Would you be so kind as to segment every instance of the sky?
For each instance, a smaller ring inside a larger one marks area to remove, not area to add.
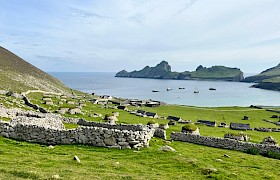
[[[239,68],[245,73],[258,73],[268,68],[275,66],[280,63],[280,0],[274,0],[147,0],[8,0],[0,0],[0,45],[8,49],[27,61],[45,71],[52,72],[115,72],[125,69],[129,71],[141,69],[147,65],[154,66],[164,60],[168,61],[174,71],[194,71],[199,64],[208,67],[219,65]]]

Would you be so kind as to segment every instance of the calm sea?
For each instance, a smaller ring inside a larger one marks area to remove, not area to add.
[[[114,77],[115,73],[79,73],[53,72],[52,75],[60,80],[65,84],[73,89],[74,89],[89,93],[95,93],[99,95],[111,95],[116,97],[140,99],[150,99],[162,101],[171,104],[189,105],[198,106],[244,106],[257,105],[276,106],[280,106],[280,92],[265,90],[249,87],[253,84],[236,82],[204,81],[178,80],[160,80],[152,79],[130,78],[118,78]],[[210,91],[209,88],[215,88],[217,91]],[[198,90],[200,93],[194,93],[194,90]],[[152,92],[152,90],[157,90],[160,92]],[[173,90],[167,91],[166,89],[170,88]],[[179,89],[179,87],[184,87],[185,89]]]

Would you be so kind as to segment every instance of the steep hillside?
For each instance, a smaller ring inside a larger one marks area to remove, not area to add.
[[[253,76],[252,76],[245,78],[244,82],[258,83],[252,87],[255,87],[264,89],[275,90],[280,91],[280,62],[278,65],[272,68],[270,68],[264,71],[257,75]]]
[[[0,89],[5,90],[17,91],[20,92],[30,90],[39,90],[57,92],[64,92],[70,90],[58,80],[30,64],[11,52],[4,48],[0,46]]]
[[[141,70],[140,71],[136,71],[128,72],[124,70],[121,71],[116,74],[116,77],[120,77],[141,78],[166,79],[188,80],[214,80],[235,81],[240,81],[244,79],[243,76],[243,72],[239,70],[241,69],[236,68],[232,68],[221,66],[215,66],[208,68],[201,66],[200,66],[196,69],[197,70],[192,72],[186,71],[181,73],[177,72],[173,72],[172,73],[171,68],[167,61],[163,61],[155,67],[151,67],[147,66]]]

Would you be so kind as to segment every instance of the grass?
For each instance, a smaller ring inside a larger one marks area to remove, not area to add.
[[[277,168],[269,168],[272,167],[279,167],[280,161],[256,155],[251,155],[240,152],[213,148],[180,142],[174,142],[168,143],[159,139],[152,139],[150,147],[142,149],[139,151],[103,148],[80,145],[63,145],[55,146],[54,149],[50,149],[46,146],[12,140],[0,137],[0,161],[1,165],[0,172],[0,178],[11,179],[23,178],[36,179],[48,179],[57,174],[63,179],[160,179],[250,179],[254,176],[254,179],[277,179],[280,174]],[[162,152],[157,149],[167,144],[176,149],[177,152]],[[204,172],[210,168],[216,168],[217,172],[208,174]],[[82,160],[80,164],[73,160],[75,154]],[[228,154],[231,158],[224,157],[224,154]],[[221,158],[222,162],[216,160]]]
[[[12,90],[17,92],[21,92],[26,91],[32,89],[43,89],[47,91],[56,91],[60,92],[67,91],[69,92],[70,90],[58,80],[30,64],[11,52],[7,50],[0,46],[0,60],[1,58],[0,65],[0,79],[1,89]]]
[[[50,179],[54,175],[59,175],[61,179],[175,179],[278,179],[280,173],[277,168],[270,167],[279,167],[280,161],[272,158],[278,158],[279,154],[268,152],[267,157],[261,156],[253,150],[247,153],[209,147],[183,142],[172,142],[154,138],[151,140],[149,148],[143,148],[139,151],[104,148],[81,145],[58,145],[53,149],[49,149],[48,146],[18,141],[0,137],[0,179]],[[278,119],[269,118],[276,113],[245,107],[229,107],[211,108],[169,105],[152,108],[143,107],[139,109],[157,113],[161,116],[167,117],[169,115],[177,116],[195,122],[199,119],[215,120],[217,123],[224,122],[228,124],[231,122],[250,123],[251,127],[278,127],[271,123],[264,122],[263,119],[269,119],[276,122]],[[64,115],[68,117],[84,118],[90,121],[103,121],[102,118],[96,118],[90,117],[91,114],[98,113],[104,116],[113,112],[119,112],[119,123],[134,124],[146,124],[152,120],[161,124],[166,124],[170,120],[162,119],[153,119],[141,117],[131,114],[129,112],[117,109],[105,108],[101,105],[94,105],[87,100],[92,97],[87,97],[86,106],[82,108],[83,114],[79,115]],[[241,131],[231,130],[228,128],[210,127],[203,125],[196,125],[200,130],[200,135],[222,137],[227,133],[236,134]],[[276,141],[280,142],[280,133],[274,132],[245,131],[244,133],[251,137],[253,142],[260,143],[266,136],[273,136]],[[32,93],[28,95],[32,102],[42,102],[43,93]],[[167,138],[172,131],[180,132],[184,124],[178,124],[171,126],[167,131]],[[178,152],[164,152],[157,150],[164,145],[168,145],[174,148]],[[77,128],[79,125],[64,123],[66,129],[70,129]],[[54,111],[58,107],[59,98],[51,97],[55,105]],[[73,160],[75,154],[82,160],[80,164]],[[245,115],[251,118],[247,121],[242,120]],[[231,158],[224,157],[224,154],[228,154]],[[135,110],[135,107],[129,107],[130,110]],[[72,99],[72,101],[78,102],[78,99]]]
[[[5,121],[10,121],[12,119],[10,118],[4,117],[0,117],[0,120]]]

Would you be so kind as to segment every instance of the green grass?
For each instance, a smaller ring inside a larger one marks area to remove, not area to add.
[[[247,153],[240,152],[209,147],[183,142],[170,142],[155,138],[151,140],[149,148],[143,148],[139,151],[103,148],[81,145],[57,145],[54,149],[50,149],[46,146],[13,140],[0,137],[0,179],[49,179],[54,175],[58,174],[63,179],[253,179],[278,179],[280,173],[277,168],[270,167],[279,167],[280,160],[274,159],[279,157],[279,154],[268,152],[266,157],[252,154],[259,154],[253,150]],[[251,127],[278,127],[271,123],[264,122],[263,119],[268,119],[274,121],[279,120],[270,118],[275,113],[246,107],[227,107],[211,108],[169,105],[152,108],[143,107],[139,109],[157,113],[161,116],[167,117],[169,115],[177,116],[195,122],[199,119],[215,120],[217,123],[224,122],[228,124],[231,122],[250,123]],[[103,119],[90,117],[91,114],[98,113],[104,116],[113,112],[119,112],[118,123],[135,124],[146,124],[153,119],[140,117],[125,111],[116,109],[105,108],[101,105],[95,105],[86,100],[86,107],[83,108],[83,115],[64,115],[68,117],[83,118],[89,121],[94,121],[99,122]],[[237,134],[241,132],[227,128],[210,127],[203,125],[196,125],[200,130],[200,135],[222,137],[227,133]],[[260,143],[266,136],[273,136],[276,141],[280,142],[280,133],[274,132],[270,132],[246,131],[245,134],[252,138],[252,142]],[[42,102],[43,93],[32,93],[28,95],[32,102]],[[180,132],[184,124],[178,124],[171,126],[167,131],[168,140],[172,131]],[[174,148],[177,152],[162,152],[157,149],[165,145],[168,145]],[[78,128],[78,125],[65,123],[66,129]],[[170,120],[162,119],[154,119],[160,124],[166,124]],[[82,160],[80,164],[73,160],[75,154]],[[250,120],[241,120],[245,115],[250,117]],[[52,97],[53,102],[57,104],[59,99]],[[224,157],[224,154],[229,154],[231,158]],[[211,168],[217,169],[217,172],[212,172]],[[137,108],[129,107],[130,111]],[[71,101],[78,102],[78,98]],[[13,98],[9,100],[13,103]]]
[[[5,121],[10,121],[12,119],[10,118],[4,117],[0,117],[0,120]]]
[[[63,123],[66,129],[77,129],[75,128],[79,127],[79,125],[70,123]]]
[[[63,179],[210,179],[250,179],[254,176],[254,179],[277,179],[280,174],[277,168],[270,167],[279,167],[280,161],[256,155],[252,155],[240,152],[220,149],[180,142],[166,143],[168,142],[158,139],[152,139],[150,148],[141,149],[140,151],[103,148],[80,145],[56,145],[54,149],[50,149],[46,146],[12,140],[0,137],[0,178],[7,179],[48,179],[57,174]],[[157,149],[167,144],[173,148],[178,152],[162,152]],[[217,172],[208,174],[204,172],[210,168],[216,168]],[[81,163],[79,164],[73,160],[74,155],[80,157]],[[231,158],[224,157],[224,154],[228,154]],[[215,161],[220,158],[222,162]]]

